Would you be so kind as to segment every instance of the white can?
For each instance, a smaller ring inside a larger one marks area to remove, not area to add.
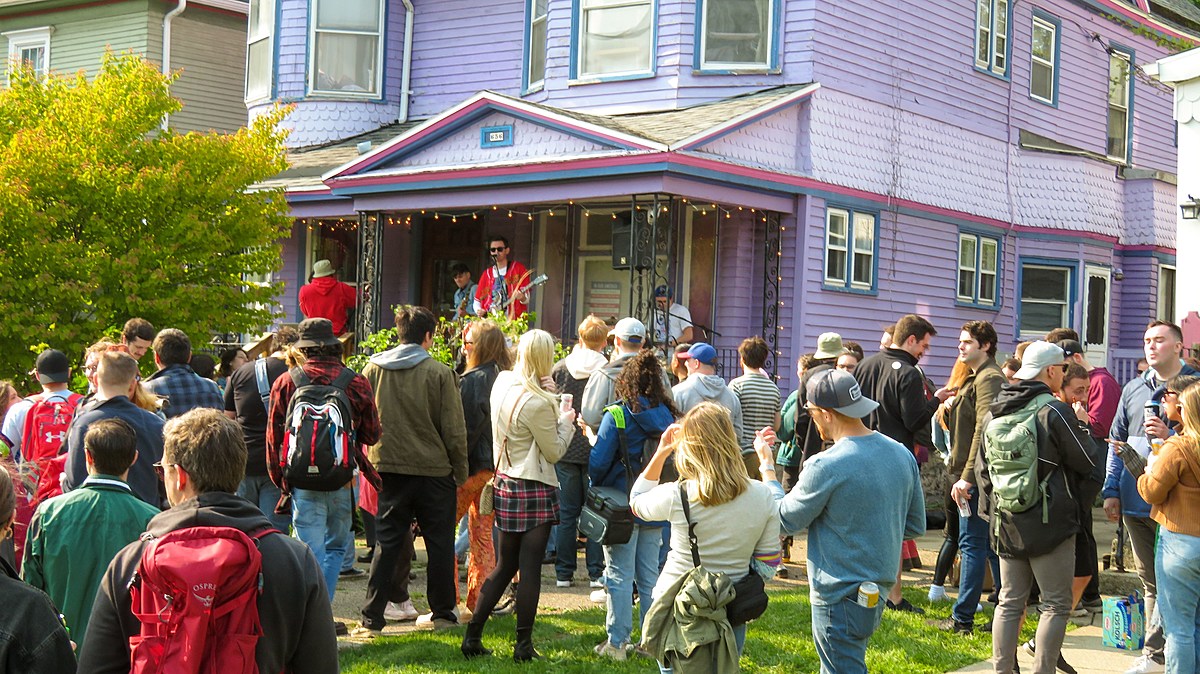
[[[956,501],[960,517],[967,518],[971,516],[971,512],[969,504],[967,500],[963,499],[964,500]]]
[[[560,394],[560,408],[563,413],[567,413],[573,409],[573,394],[567,393]]]
[[[880,590],[877,584],[870,582],[865,582],[859,585],[857,599],[857,603],[866,608],[875,608],[878,604],[880,596]]]

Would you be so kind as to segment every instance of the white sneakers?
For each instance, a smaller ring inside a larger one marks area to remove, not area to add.
[[[928,598],[930,602],[942,602],[949,601],[950,598],[945,591],[944,586],[938,585],[931,585],[928,594]]]
[[[1142,655],[1134,661],[1133,667],[1127,670],[1124,674],[1151,674],[1165,671],[1165,665],[1156,662],[1148,656]]]
[[[410,600],[401,603],[389,602],[384,611],[384,615],[385,619],[395,621],[405,621],[417,619],[419,614]]]
[[[606,587],[603,578],[598,578],[589,581],[589,587],[594,589]]]
[[[591,592],[589,596],[591,602],[596,603],[607,603],[607,593],[606,589],[602,587]]]
[[[619,661],[626,661],[628,656],[627,648],[613,646],[606,638],[604,641],[594,647],[594,651],[597,655]]]
[[[568,579],[569,580],[556,580],[556,588],[569,588],[573,586],[573,581]]]

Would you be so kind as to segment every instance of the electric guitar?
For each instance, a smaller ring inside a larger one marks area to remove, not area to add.
[[[515,284],[515,288],[524,290],[526,293],[533,288],[545,284],[549,279],[546,274],[541,274],[534,278],[527,286],[523,284],[531,272],[526,272],[520,280]],[[502,303],[499,309],[509,314],[509,318],[516,318],[510,314],[510,309],[514,304],[514,297],[510,294],[508,298]]]

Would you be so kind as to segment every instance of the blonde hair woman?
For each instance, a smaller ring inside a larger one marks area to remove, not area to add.
[[[684,515],[679,485],[672,483],[659,485],[658,481],[667,458],[674,454],[675,465],[687,494],[691,522],[695,529],[700,560],[708,571],[725,573],[734,583],[751,572],[752,559],[757,572],[769,578],[780,561],[779,521],[774,497],[766,485],[748,477],[729,413],[726,408],[706,402],[698,405],[665,431],[657,449],[635,484],[631,494],[631,505],[634,515],[648,521],[669,520],[671,527],[671,549],[653,591],[656,606],[667,599],[663,596],[694,567],[688,538],[689,518]],[[654,645],[664,627],[654,617],[653,607],[642,642]],[[732,634],[739,656],[744,646],[746,625],[733,626]],[[732,671],[719,658],[729,650],[718,646],[712,650],[718,665],[716,671]],[[672,671],[660,664],[664,672]]]
[[[515,610],[517,618],[514,661],[527,661],[538,657],[531,640],[540,592],[541,563],[552,527],[559,520],[555,463],[563,456],[574,429],[575,411],[561,411],[557,395],[543,387],[549,385],[555,345],[553,337],[543,330],[531,330],[520,337],[514,370],[499,373],[492,388],[490,398],[494,461],[496,472],[494,483],[494,516],[499,535],[497,566],[482,585],[472,619],[468,624],[460,649],[467,658],[489,655],[491,651],[483,647],[481,638],[486,622],[508,584],[520,570],[522,580],[516,592]]]

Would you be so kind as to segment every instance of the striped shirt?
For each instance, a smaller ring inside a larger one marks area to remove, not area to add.
[[[752,453],[755,432],[767,426],[774,428],[776,416],[780,412],[781,396],[778,386],[766,375],[755,373],[748,373],[733,380],[729,386],[739,400],[742,408],[743,424],[743,434],[740,442],[742,453]]]

